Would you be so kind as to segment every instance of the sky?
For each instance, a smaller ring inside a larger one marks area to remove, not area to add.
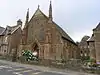
[[[91,36],[92,32],[92,29],[95,28],[100,21],[100,0],[51,0],[52,2],[53,19],[66,33],[68,33],[71,38],[75,41],[79,41],[83,38],[82,37],[86,35]],[[24,24],[27,10],[29,7],[29,9],[30,19],[36,10],[39,4],[40,6],[41,11],[43,11],[48,17],[48,13],[50,0],[0,0],[0,26],[5,27],[8,25],[11,26],[16,25],[16,21],[19,19],[21,19],[23,22],[23,26]]]

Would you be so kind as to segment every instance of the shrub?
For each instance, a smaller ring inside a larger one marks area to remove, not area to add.
[[[27,61],[32,60],[38,60],[38,58],[32,54],[33,53],[29,50],[23,50],[22,52],[22,56],[24,56],[25,57]]]

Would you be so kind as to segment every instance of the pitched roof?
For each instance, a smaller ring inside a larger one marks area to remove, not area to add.
[[[40,16],[41,15],[45,17],[47,19],[49,18],[38,8],[35,12],[34,14],[30,20],[35,16]]]
[[[35,12],[31,18],[28,23],[36,16],[40,16],[41,15],[45,17],[47,19],[49,18],[38,8]],[[25,25],[23,29],[27,27],[28,25],[29,24]]]
[[[17,25],[13,26],[7,26],[5,30],[4,28],[4,30],[1,34],[1,35],[10,34],[14,33],[19,27],[22,27],[20,25]],[[9,33],[7,33],[8,30]]]
[[[60,34],[61,34],[62,38],[71,42],[75,44],[76,46],[76,44],[66,32],[58,25],[54,22],[52,20],[52,22],[55,26]],[[49,17],[48,17],[38,8],[32,17],[29,22],[31,21],[34,16],[38,16],[42,15],[43,16],[48,20],[49,20]]]
[[[62,38],[74,43],[75,44],[76,44],[66,32],[58,25],[54,22],[53,22],[55,25],[58,31],[62,36]]]
[[[100,23],[96,26],[97,27],[92,30],[100,30]]]
[[[21,25],[19,25],[15,27],[11,33],[12,35],[17,29],[21,28]]]
[[[92,36],[86,41],[89,42],[94,42],[94,35],[92,33]]]

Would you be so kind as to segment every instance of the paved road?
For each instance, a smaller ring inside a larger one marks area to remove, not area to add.
[[[68,71],[68,72],[61,72],[56,70],[56,71],[51,70],[48,68],[43,67],[41,68],[41,67],[37,67],[32,65],[32,66],[28,66],[24,64],[19,64],[19,63],[12,63],[13,62],[3,61],[3,60],[0,60],[0,75],[92,75],[92,74],[86,74],[86,73],[78,73],[78,72]],[[94,74],[93,75],[94,75]]]
[[[55,73],[43,71],[42,70],[38,70],[26,67],[22,67],[11,65],[0,63],[0,75],[65,75],[63,74]]]

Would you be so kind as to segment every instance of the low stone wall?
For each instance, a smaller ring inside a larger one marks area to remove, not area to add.
[[[69,68],[69,69],[78,71],[82,70],[82,66],[81,68],[82,65],[80,60],[69,60],[65,62],[62,63],[61,61],[53,60],[41,60],[37,61],[29,61],[26,63],[30,64],[41,65],[46,66],[53,67],[61,69],[64,69]]]
[[[43,60],[39,59],[38,61],[29,61],[25,60],[25,57],[20,57],[18,61],[18,62],[31,64],[38,65],[49,66],[50,67],[61,68],[66,69],[64,68],[69,68],[73,70],[78,70],[82,68],[81,65],[82,65],[81,61],[76,59],[72,60],[68,60],[64,62],[63,62],[56,60],[42,59]]]
[[[33,65],[31,64],[35,65],[39,65],[51,67],[62,69],[64,69],[69,68],[69,69],[78,71],[82,68],[81,65],[81,61],[76,59],[77,60],[68,60],[64,62],[59,61],[55,60],[46,60],[48,59],[41,60],[41,59],[37,61],[27,61],[24,56],[20,56],[22,57],[17,58],[17,62],[22,63],[29,64]],[[2,56],[2,58],[0,55],[0,59],[2,59],[12,61],[12,57],[8,56],[4,56],[6,57]]]
[[[73,64],[66,64],[66,68],[68,68],[72,70],[78,71],[82,71],[82,65],[79,63],[75,63],[77,64],[71,63]]]
[[[11,56],[7,55],[2,55],[4,56],[0,56],[0,59],[5,60],[11,61],[11,59],[12,61]]]

